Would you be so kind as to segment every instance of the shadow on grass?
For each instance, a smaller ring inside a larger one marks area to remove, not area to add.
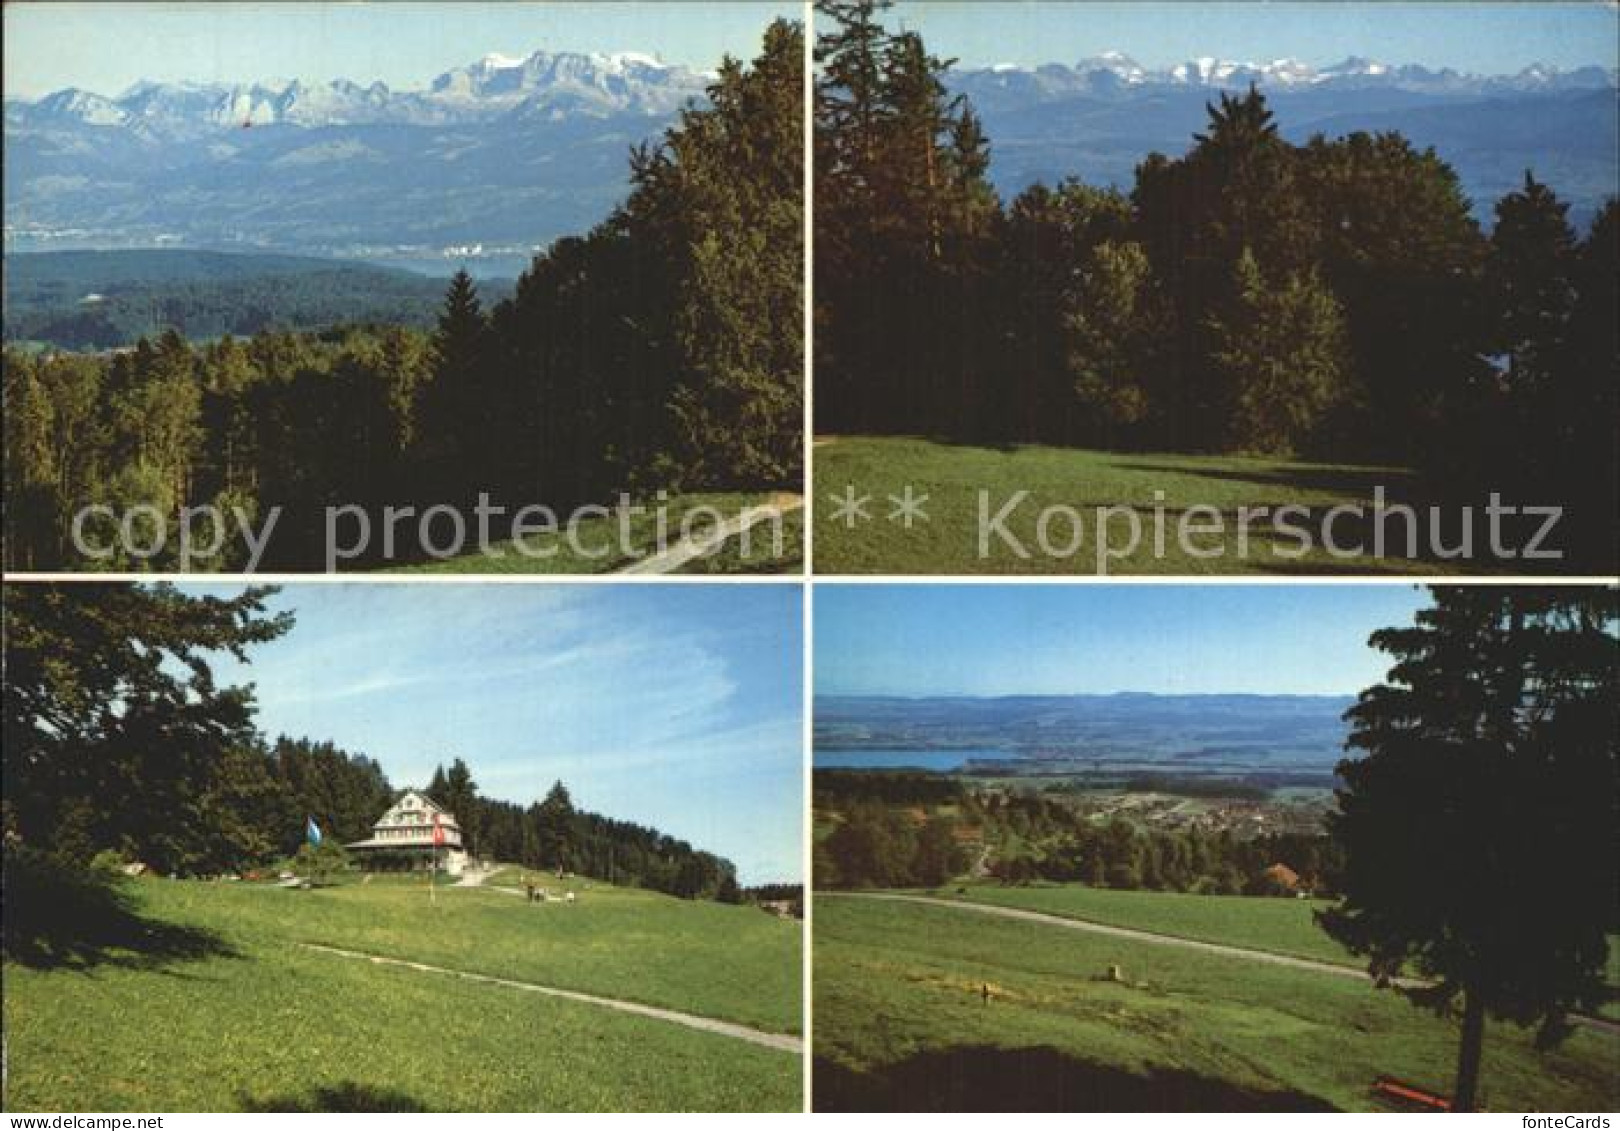
[[[11,846],[5,853],[3,887],[3,957],[30,968],[84,970],[103,965],[149,969],[216,956],[235,956],[235,952],[213,931],[162,922],[141,915],[122,878],[69,866],[35,850]]]
[[[916,1053],[902,1061],[861,1072],[819,1056],[812,1071],[815,1111],[903,1111],[936,1112],[1020,1111],[1043,1112],[1134,1111],[1173,1112],[1294,1112],[1335,1110],[1323,1100],[1300,1092],[1261,1090],[1179,1069],[1148,1069],[1141,1073],[1079,1059],[1047,1047],[1012,1049],[991,1046],[962,1046]]]
[[[1113,461],[1113,466],[1128,471],[1209,479],[1225,482],[1248,483],[1263,487],[1278,487],[1301,491],[1321,491],[1371,500],[1375,487],[1384,486],[1388,502],[1411,501],[1418,480],[1411,471],[1383,468],[1355,468],[1286,464],[1269,468],[1220,468],[1193,464],[1175,465],[1136,460],[1125,457]],[[1219,456],[1209,456],[1210,461],[1220,460]]]
[[[259,1098],[238,1094],[238,1105],[241,1111],[253,1113],[307,1113],[426,1112],[431,1110],[405,1092],[375,1085],[346,1081],[337,1084],[316,1086],[303,1093]]]

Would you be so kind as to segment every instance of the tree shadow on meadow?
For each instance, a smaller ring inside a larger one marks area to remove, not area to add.
[[[426,1112],[431,1110],[406,1092],[382,1086],[351,1081],[346,1081],[331,1085],[317,1085],[303,1093],[257,1098],[243,1094],[238,1095],[239,1110],[252,1113],[303,1113]]]
[[[1079,1059],[1055,1049],[1040,1047],[1012,1049],[989,1046],[961,1046],[919,1052],[898,1062],[858,1072],[828,1058],[816,1057],[813,1072],[814,1111],[897,1111],[942,1112],[1020,1111],[1041,1112],[1134,1111],[1172,1112],[1299,1112],[1335,1110],[1327,1101],[1300,1092],[1255,1089],[1182,1069],[1150,1068],[1141,1073]]]
[[[216,956],[235,957],[236,953],[216,932],[151,919],[140,912],[122,878],[73,867],[33,850],[13,847],[6,850],[3,883],[3,955],[6,960],[39,970],[64,969],[82,971],[103,965],[149,969]]]
[[[1416,476],[1411,471],[1389,468],[1361,468],[1306,464],[1275,464],[1264,467],[1216,466],[1188,464],[1168,464],[1125,457],[1114,460],[1114,465],[1126,470],[1170,476],[1203,478],[1223,482],[1252,484],[1257,487],[1278,487],[1298,491],[1320,491],[1370,500],[1376,487],[1383,486],[1389,504],[1400,502],[1417,503],[1421,497]],[[1211,456],[1212,463],[1220,458]]]

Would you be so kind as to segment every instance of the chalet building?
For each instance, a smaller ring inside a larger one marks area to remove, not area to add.
[[[460,875],[469,861],[463,846],[462,835],[455,817],[424,795],[414,790],[406,790],[375,823],[369,838],[346,845],[364,867],[373,870],[421,870],[431,867],[436,855],[438,867],[453,875]]]

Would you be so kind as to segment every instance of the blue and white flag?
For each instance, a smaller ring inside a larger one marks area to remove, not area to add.
[[[321,830],[312,817],[307,817],[306,838],[310,845],[318,847],[321,843],[323,838]]]

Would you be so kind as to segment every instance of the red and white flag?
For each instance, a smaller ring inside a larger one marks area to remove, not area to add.
[[[443,846],[445,839],[444,830],[441,824],[441,818],[439,814],[435,813],[433,817],[432,842],[435,847],[439,847]]]

